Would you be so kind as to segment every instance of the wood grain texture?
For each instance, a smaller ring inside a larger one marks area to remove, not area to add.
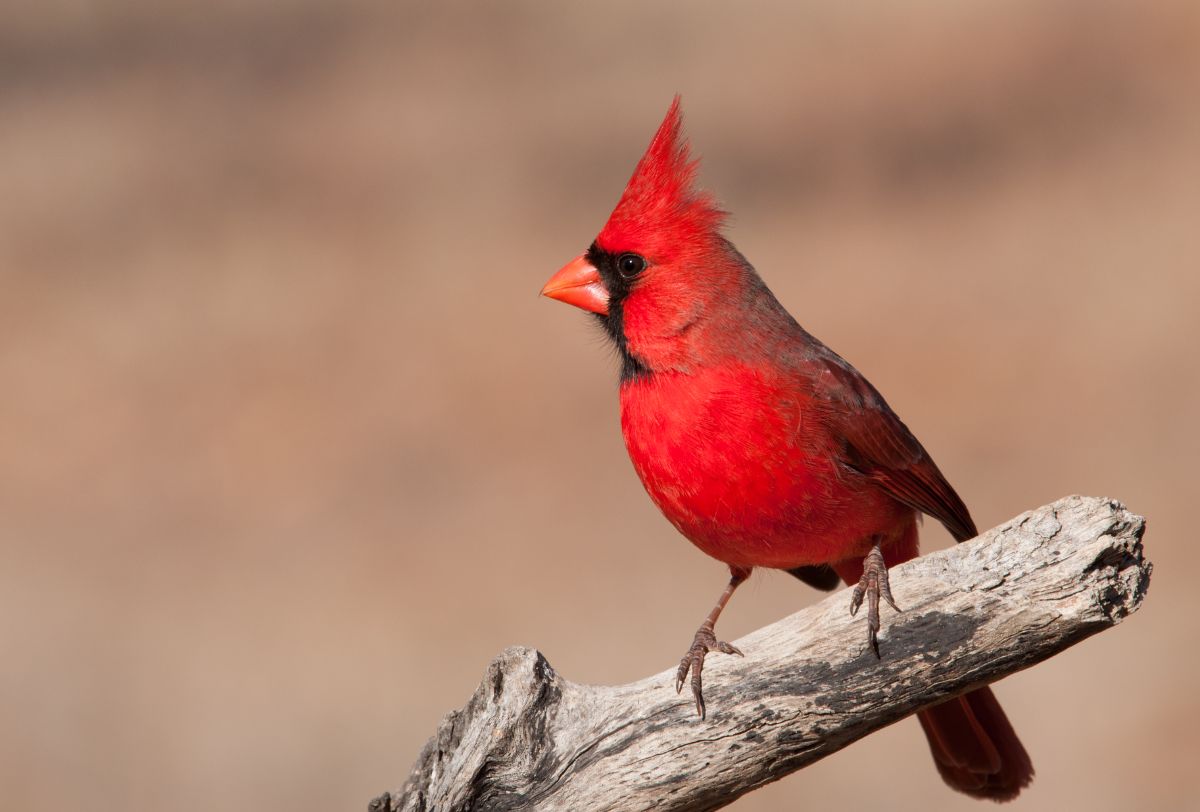
[[[510,647],[490,664],[482,683],[466,707],[448,714],[421,753],[402,788],[370,801],[372,812],[444,812],[496,810],[713,810],[768,782],[774,781],[922,708],[1029,667],[1118,622],[1139,608],[1149,585],[1151,565],[1143,556],[1144,519],[1107,498],[1072,496],[1017,517],[958,546],[893,567],[890,581],[902,614],[885,613],[879,661],[866,648],[865,621],[850,619],[846,591],[736,641],[746,658],[711,655],[704,670],[709,719],[698,720],[690,696],[675,693],[674,668],[624,687],[575,685],[558,675],[539,652]]]

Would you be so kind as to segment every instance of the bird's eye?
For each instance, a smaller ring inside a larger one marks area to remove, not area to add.
[[[620,256],[617,261],[617,268],[622,278],[626,280],[631,280],[643,271],[646,266],[646,262],[644,258],[636,254],[627,253]]]

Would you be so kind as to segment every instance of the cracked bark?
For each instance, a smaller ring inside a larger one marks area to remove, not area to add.
[[[711,810],[792,772],[918,710],[1033,665],[1118,622],[1139,608],[1149,584],[1151,565],[1142,554],[1144,520],[1110,499],[1072,496],[1017,517],[978,538],[891,569],[892,587],[903,614],[888,614],[880,639],[881,661],[866,648],[863,623],[850,619],[846,591],[736,641],[747,657],[710,657],[705,670],[709,719],[698,721],[690,697],[674,691],[674,668],[625,686],[586,686],[563,680],[538,651],[510,647],[490,664],[482,683],[466,707],[448,714],[420,754],[403,788],[370,801],[372,812],[444,812],[496,810]]]

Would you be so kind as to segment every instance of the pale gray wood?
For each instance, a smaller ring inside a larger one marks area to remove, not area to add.
[[[884,609],[880,661],[867,649],[865,619],[848,615],[849,592],[841,590],[818,604],[735,641],[746,657],[710,654],[704,671],[708,719],[698,720],[689,693],[676,694],[674,669],[619,687],[578,685],[560,677],[538,651],[510,647],[491,663],[480,687],[465,708],[449,713],[421,753],[402,789],[371,801],[372,810],[409,812],[507,810],[707,810],[722,807],[741,795],[815,761],[915,711],[1037,663],[1118,622],[1141,606],[1152,570],[1140,544],[1145,521],[1110,499],[1072,496],[1017,517],[975,539],[893,568],[889,576],[901,615]]]

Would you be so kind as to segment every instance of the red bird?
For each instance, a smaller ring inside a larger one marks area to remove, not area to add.
[[[871,384],[855,368],[802,328],[785,310],[745,258],[722,234],[724,215],[710,195],[693,187],[697,166],[683,137],[677,96],[616,206],[589,250],[554,274],[541,293],[594,313],[619,351],[621,426],[630,458],[648,493],[670,522],[702,551],[730,566],[731,580],[678,666],[677,690],[689,675],[698,713],[705,716],[701,674],[707,652],[742,653],[714,636],[714,625],[734,590],[758,567],[781,569],[820,589],[835,589],[839,577],[853,587],[851,615],[868,599],[868,640],[878,657],[879,599],[897,609],[889,590],[887,568],[918,555],[918,513],[934,516],[961,542],[978,534],[966,507],[926,451]],[[1032,763],[992,692],[986,686],[918,714],[940,774],[950,786],[971,796],[1001,801],[1014,798],[1033,776]]]

